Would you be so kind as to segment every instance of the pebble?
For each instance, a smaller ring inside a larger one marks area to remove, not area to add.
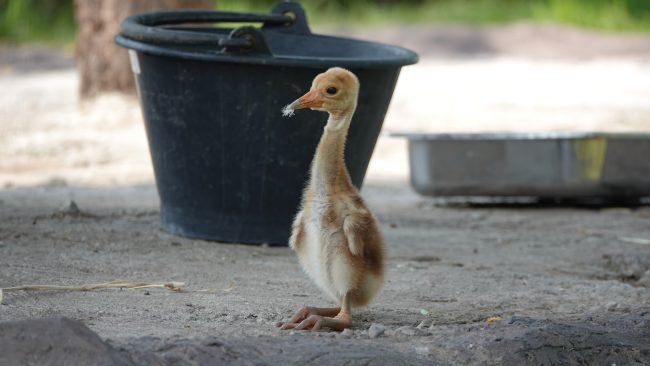
[[[590,307],[587,312],[591,314],[597,313],[601,313],[603,311],[603,307],[598,305],[596,305],[591,307]]]
[[[76,202],[72,199],[68,204],[62,207],[56,211],[53,215],[53,216],[61,218],[67,216],[77,216],[81,215],[81,211],[78,206]]]
[[[354,335],[354,331],[352,329],[346,328],[339,334],[339,338],[349,338],[353,336]]]
[[[637,285],[646,287],[650,287],[650,269],[644,273],[644,275],[637,281]]]
[[[605,306],[606,310],[609,311],[614,311],[618,305],[617,302],[615,302],[611,301],[613,302],[608,302]]]
[[[376,338],[380,336],[385,332],[387,328],[384,325],[376,323],[373,323],[368,330],[368,334],[370,338]]]
[[[67,212],[68,214],[77,215],[81,213],[81,212],[77,204],[74,200],[71,200],[67,208]]]
[[[472,213],[469,215],[471,219],[476,220],[481,220],[485,218],[486,216],[485,214],[476,212],[474,213]]]
[[[411,326],[403,326],[396,329],[396,333],[400,333],[404,335],[411,336],[420,335],[423,333],[420,330]]]
[[[624,313],[628,313],[632,310],[631,309],[629,306],[625,305],[620,305],[620,303],[617,307],[617,311],[618,310]]]
[[[354,335],[356,339],[365,339],[369,337],[368,332],[367,330],[363,330],[359,331],[355,331]]]

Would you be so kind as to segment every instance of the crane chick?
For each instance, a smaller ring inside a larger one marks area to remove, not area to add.
[[[339,331],[352,326],[351,308],[367,305],[379,291],[383,283],[384,271],[384,243],[375,218],[352,183],[344,161],[344,150],[347,133],[357,105],[359,82],[354,74],[342,68],[334,67],[314,78],[310,91],[283,109],[284,116],[292,116],[294,110],[306,108],[327,112],[329,117],[312,162],[310,179],[303,194],[301,207],[294,220],[289,245],[296,252],[303,269],[322,291],[331,297],[339,306],[332,308],[303,307],[289,321],[278,324],[283,329],[306,329],[317,330],[324,327]]]

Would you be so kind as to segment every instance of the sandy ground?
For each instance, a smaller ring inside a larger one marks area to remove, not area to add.
[[[0,321],[65,315],[80,320],[135,360],[142,351],[161,355],[184,338],[196,345],[213,336],[226,343],[235,356],[231,363],[334,364],[429,364],[567,363],[650,364],[650,211],[647,207],[601,209],[438,205],[434,200],[416,195],[409,189],[405,142],[382,135],[371,163],[363,193],[380,220],[389,247],[388,282],[373,306],[357,312],[352,332],[309,334],[277,331],[273,323],[286,318],[300,306],[330,304],[301,272],[290,249],[212,243],[171,236],[158,229],[158,202],[137,100],[112,94],[81,106],[76,98],[76,73],[59,53],[56,64],[17,67],[34,58],[33,51],[2,48],[0,72],[0,229],[0,287],[31,283],[76,284],[121,279],[186,281],[190,289],[218,289],[217,293],[173,293],[160,290],[77,293],[7,294],[0,308]],[[403,31],[413,36],[407,44],[424,55],[419,65],[404,68],[385,124],[385,131],[531,131],[570,130],[650,131],[650,39],[637,36],[611,36],[555,27],[515,25],[484,30],[454,27]],[[369,32],[377,38],[393,41],[396,32]],[[64,209],[72,199],[80,206],[81,213]],[[494,315],[504,319],[491,324],[485,321]],[[521,42],[526,33],[536,42]],[[375,339],[377,328],[386,330]],[[457,46],[469,40],[472,47]]]

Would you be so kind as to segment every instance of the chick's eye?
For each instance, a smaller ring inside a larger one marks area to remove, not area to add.
[[[331,95],[332,95],[336,94],[337,90],[337,88],[335,87],[328,87],[326,90],[327,93]]]

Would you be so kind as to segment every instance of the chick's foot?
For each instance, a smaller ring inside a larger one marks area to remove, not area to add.
[[[340,308],[320,308],[304,307],[297,312],[290,320],[289,322],[277,324],[283,330],[291,329],[300,330],[309,330],[316,331],[324,328],[328,328],[337,331],[341,331],[352,326],[351,317],[348,311],[343,310]]]
[[[310,329],[315,330],[317,329],[312,329],[316,323],[318,319],[327,319],[334,320],[334,317],[341,313],[341,307],[333,308],[320,308],[305,306],[296,312],[289,321],[276,324],[283,330],[294,329]],[[321,320],[319,328],[325,326]],[[298,328],[301,324],[303,327]],[[308,328],[307,324],[311,324]]]

